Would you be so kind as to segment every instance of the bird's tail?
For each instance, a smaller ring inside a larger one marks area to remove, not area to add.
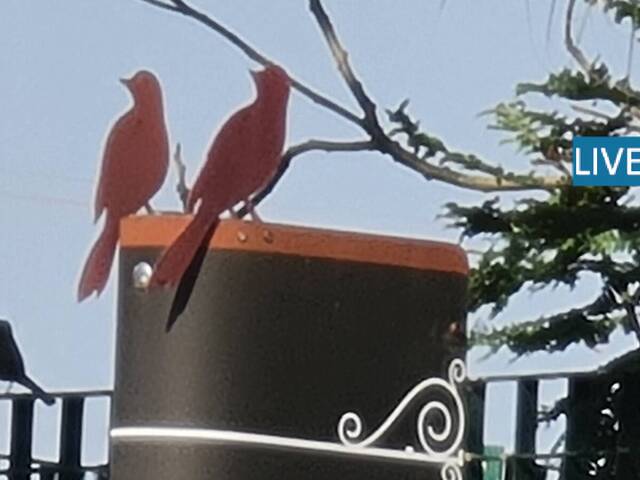
[[[38,385],[31,379],[26,375],[18,382],[20,383],[32,391],[35,396],[42,400],[45,404],[50,405],[55,404],[55,398],[51,395],[46,392]]]
[[[166,326],[166,331],[169,332],[185,310],[193,292],[197,278],[198,278],[208,250],[208,245],[215,231],[218,222],[214,222],[210,227],[200,245],[193,258],[179,281],[170,310]]]
[[[105,287],[108,280],[116,248],[119,235],[119,219],[111,216],[107,215],[104,227],[99,237],[96,241],[91,250],[85,264],[78,287],[78,301],[81,302],[95,291],[99,296]]]
[[[149,283],[150,288],[167,285],[172,287],[178,284],[191,263],[199,248],[203,243],[207,239],[212,235],[219,222],[217,215],[212,215],[211,213],[200,208],[198,212],[172,245],[165,250],[155,265],[153,273]]]

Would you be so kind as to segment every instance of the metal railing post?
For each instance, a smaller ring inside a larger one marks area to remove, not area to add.
[[[467,396],[467,406],[469,422],[468,427],[466,450],[473,453],[483,454],[484,450],[484,427],[485,407],[486,383],[480,381],[469,383],[466,390]],[[478,461],[474,461],[466,467],[465,473],[468,480],[483,480],[483,469],[482,462]]]
[[[81,462],[81,452],[84,406],[84,402],[85,398],[81,396],[72,396],[64,398],[62,405],[62,417],[60,437],[60,462],[62,469],[59,476],[59,480],[80,480],[83,476]]]
[[[538,421],[537,417],[538,411],[538,391],[539,381],[536,379],[521,380],[517,384],[517,402],[516,425],[515,454],[535,454],[536,448],[535,449],[537,427]],[[536,464],[534,460],[528,459],[520,459],[512,462],[513,470],[513,475],[510,477],[516,480],[528,480],[545,477],[545,469]]]
[[[12,402],[11,438],[10,463],[10,472],[8,476],[8,480],[30,480],[32,445],[34,398],[16,398]]]

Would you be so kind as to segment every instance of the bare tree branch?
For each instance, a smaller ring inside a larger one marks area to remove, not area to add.
[[[159,0],[140,0],[142,1],[149,4],[159,8],[164,9],[175,12],[179,12],[178,8],[176,8],[175,4],[168,4]]]
[[[546,42],[546,47],[548,48],[551,35],[551,29],[552,27],[554,14],[557,1],[558,0],[551,0],[551,3],[547,21],[546,30],[545,40]]]
[[[187,208],[188,200],[189,195],[190,191],[186,183],[186,166],[182,160],[181,151],[181,144],[177,143],[173,159],[177,169],[178,177],[178,181],[176,187],[180,200],[182,204],[184,213],[189,213]]]
[[[631,28],[629,42],[628,50],[627,67],[625,79],[630,79],[633,62],[634,51],[635,37],[635,32],[637,27],[635,18],[633,15],[631,18]]]
[[[565,44],[567,49],[584,71],[589,75],[591,71],[591,66],[586,57],[575,43],[572,36],[572,23],[576,0],[569,0],[565,22]]]
[[[293,159],[297,156],[311,151],[342,152],[373,151],[377,149],[372,141],[357,141],[345,142],[318,140],[312,140],[290,147],[283,155],[281,162],[277,171],[267,186],[252,199],[252,204],[257,205],[269,195],[274,189],[277,184],[287,171]],[[240,218],[244,217],[248,212],[247,206],[243,206],[237,213]]]
[[[590,115],[604,120],[609,121],[613,120],[614,118],[607,114],[594,109],[584,107],[580,105],[576,104],[577,105],[571,105],[571,108],[575,111],[579,113]]]
[[[406,149],[399,143],[390,138],[381,127],[376,111],[376,105],[366,93],[362,84],[349,64],[347,52],[342,46],[327,14],[319,0],[310,0],[310,8],[322,30],[342,75],[364,114],[362,118],[296,80],[292,78],[292,87],[316,103],[328,109],[362,128],[370,136],[370,140],[363,142],[355,142],[350,150],[342,142],[320,142],[312,141],[290,148],[284,155],[281,169],[266,189],[255,197],[255,205],[267,196],[284,173],[293,157],[310,150],[344,151],[375,150],[391,156],[393,160],[419,173],[428,179],[433,179],[468,189],[486,192],[499,191],[551,190],[566,183],[566,179],[559,177],[539,177],[511,175],[507,177],[480,176],[467,174],[442,166],[433,165]],[[188,5],[184,0],[166,0],[166,4],[158,0],[138,0],[153,6],[178,13],[195,20],[216,32],[240,49],[251,59],[263,65],[271,65],[272,61],[260,53],[237,35],[212,18]]]
[[[435,166],[421,159],[392,141],[389,152],[394,160],[420,173],[428,179],[438,180],[459,187],[484,192],[509,191],[520,191],[535,190],[550,191],[568,183],[565,178],[558,176],[541,176],[537,177],[527,176],[520,177],[516,180],[508,178],[501,178],[489,176],[478,176],[465,174],[442,166]]]
[[[291,147],[285,152],[284,157],[292,157],[311,151],[338,152],[374,151],[376,148],[373,142],[365,140],[357,141],[350,141],[342,142],[338,141],[316,140],[312,139],[300,144]]]
[[[362,125],[375,140],[378,135],[386,136],[379,124],[376,112],[376,105],[366,93],[361,82],[356,76],[349,62],[347,51],[343,48],[338,38],[334,28],[320,0],[310,0],[310,10],[315,17],[328,44],[334,59],[341,74],[364,113],[365,117],[365,125]]]
[[[269,59],[255,49],[236,34],[212,18],[197,10],[181,0],[171,0],[173,7],[163,4],[157,0],[138,0],[154,6],[179,13],[195,20],[215,31],[241,50],[247,56],[261,65],[266,66],[274,63]],[[290,76],[292,87],[314,102],[341,116],[347,120],[361,127],[361,119],[344,107],[308,87]]]
[[[513,180],[488,176],[482,177],[464,174],[445,167],[430,164],[404,148],[385,133],[380,125],[376,112],[376,105],[365,91],[361,81],[356,76],[349,62],[348,54],[342,45],[332,24],[320,0],[309,0],[310,9],[319,25],[341,74],[365,115],[363,127],[371,137],[378,150],[392,156],[394,160],[420,173],[428,179],[434,179],[465,188],[483,191],[529,190],[534,189],[550,190],[565,182],[561,177],[542,177]]]

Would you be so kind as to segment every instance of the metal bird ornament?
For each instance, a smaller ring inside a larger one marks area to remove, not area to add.
[[[85,264],[78,287],[77,297],[80,302],[95,292],[99,295],[105,287],[108,279],[119,236],[119,223],[121,218],[135,213],[145,206],[151,212],[149,202],[165,181],[169,162],[169,144],[167,128],[165,122],[161,87],[158,78],[152,73],[144,70],[137,72],[132,78],[121,80],[133,95],[133,107],[115,122],[107,138],[95,200],[95,221],[106,211],[103,230],[91,250]]]
[[[195,215],[186,228],[169,248],[165,251],[157,262],[150,283],[150,287],[165,285],[174,286],[178,284],[204,241],[211,237],[219,222],[219,216],[240,202],[245,202],[252,213],[251,196],[266,186],[276,172],[281,161],[285,138],[287,105],[290,91],[290,79],[282,68],[272,65],[258,72],[252,72],[258,94],[252,103],[236,112],[225,122],[214,139],[205,162],[190,192],[187,204],[188,210],[192,211],[198,205]]]

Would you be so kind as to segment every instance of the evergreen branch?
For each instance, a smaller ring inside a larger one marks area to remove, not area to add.
[[[472,332],[469,341],[472,346],[488,346],[494,353],[503,347],[508,348],[519,356],[538,351],[552,352],[565,350],[570,345],[581,342],[592,348],[599,344],[607,342],[611,333],[627,317],[623,315],[613,316],[611,311],[620,308],[607,290],[606,290],[590,304],[561,313],[491,331],[487,333]]]

